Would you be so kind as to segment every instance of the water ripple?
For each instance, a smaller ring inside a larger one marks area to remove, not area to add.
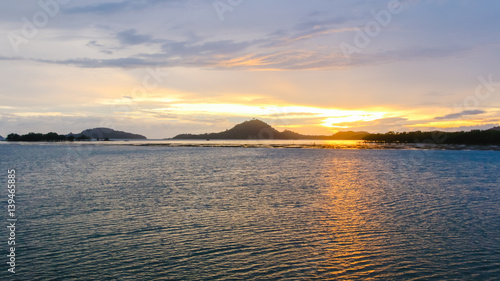
[[[22,177],[19,199],[19,264],[18,280],[368,280],[496,280],[500,273],[500,196],[498,172],[500,158],[495,151],[426,151],[421,163],[422,151],[400,150],[356,150],[246,149],[238,148],[97,146],[62,174],[52,165],[39,165],[47,158],[53,163],[64,161],[66,152],[61,146],[37,145],[8,146],[2,145],[0,149],[12,149],[0,162],[2,170],[6,164],[17,166]]]

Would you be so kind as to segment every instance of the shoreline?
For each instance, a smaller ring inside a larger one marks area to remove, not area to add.
[[[152,141],[144,143],[134,143],[135,141],[117,141],[99,141],[77,142],[0,142],[0,145],[28,145],[32,144],[39,145],[73,145],[78,146],[82,145],[99,146],[122,146],[145,147],[208,147],[231,148],[278,148],[299,149],[332,149],[355,150],[448,150],[468,150],[491,151],[500,151],[500,145],[476,145],[454,144],[411,143],[386,143],[374,142],[352,141],[347,141],[336,143],[281,143],[278,141],[275,143],[266,143],[265,141],[260,143],[254,143],[247,141],[239,143],[232,140],[228,140],[213,142],[174,142],[168,142],[156,143]]]

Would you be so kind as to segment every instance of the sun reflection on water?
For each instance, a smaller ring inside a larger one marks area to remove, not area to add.
[[[318,203],[318,207],[321,211],[321,217],[318,221],[322,230],[318,232],[320,244],[319,248],[323,249],[324,258],[318,266],[327,277],[335,277],[336,279],[348,276],[352,278],[366,278],[388,266],[383,264],[388,255],[384,251],[384,237],[379,236],[386,226],[383,224],[388,221],[383,218],[384,214],[380,213],[376,203],[378,194],[366,184],[366,172],[364,178],[359,176],[366,168],[360,158],[351,160],[341,160],[335,159],[326,167],[330,167],[329,177],[325,179],[325,188],[322,199]]]

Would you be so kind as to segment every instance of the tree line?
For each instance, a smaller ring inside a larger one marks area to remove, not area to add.
[[[74,141],[86,141],[91,139],[91,138],[83,134],[77,137],[70,135],[68,136],[64,135],[60,135],[56,133],[52,132],[46,134],[29,132],[31,133],[21,135],[14,133],[9,134],[6,139],[8,141],[15,141],[38,142],[51,142]]]
[[[429,131],[425,132],[420,131],[410,132],[394,132],[371,134],[363,137],[363,140],[373,142],[398,143],[426,143],[449,144],[487,145],[500,145],[500,131],[496,130],[473,130],[467,132],[463,131],[455,132]]]

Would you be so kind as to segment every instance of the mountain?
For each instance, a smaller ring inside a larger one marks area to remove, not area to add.
[[[498,127],[494,127],[490,129],[487,130],[496,131],[500,131],[500,126],[496,126]]]
[[[174,137],[173,139],[285,139],[294,139],[323,140],[350,139],[348,140],[360,139],[370,133],[364,132],[340,132],[330,136],[322,136],[304,135],[288,130],[280,132],[268,124],[260,120],[253,119],[236,125],[232,128],[222,132],[217,133],[199,134],[181,134]]]
[[[281,133],[266,123],[260,120],[252,119],[254,120],[246,121],[237,125],[230,129],[222,132],[217,133],[199,134],[181,134],[174,137],[173,139],[283,139]]]
[[[4,139],[1,135],[0,137],[0,141],[6,140],[5,139],[5,137]]]
[[[102,140],[107,138],[110,139],[147,139],[145,136],[137,134],[130,133],[122,131],[119,131],[108,128],[94,128],[92,129],[87,129],[83,131],[79,134],[73,134],[71,133],[67,136],[69,136],[73,135],[76,139],[77,138],[82,135],[85,135],[89,137],[94,139],[98,139]]]

